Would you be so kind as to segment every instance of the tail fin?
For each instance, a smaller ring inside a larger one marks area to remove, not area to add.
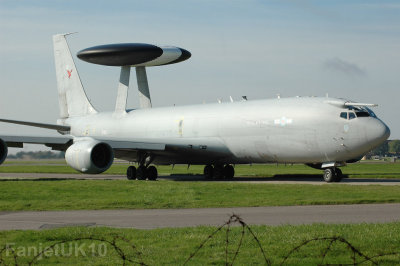
[[[65,37],[69,34],[59,34],[53,36],[53,40],[57,83],[59,98],[60,118],[65,119],[69,117],[87,115],[97,113],[97,112],[89,101],[86,95],[72,57]]]

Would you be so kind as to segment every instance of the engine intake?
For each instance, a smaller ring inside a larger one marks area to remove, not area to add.
[[[80,140],[76,142],[72,145],[66,150],[65,157],[67,164],[76,170],[83,173],[93,174],[97,174],[101,173],[105,171],[112,165],[114,157],[114,153],[112,148],[106,143],[101,142],[91,139],[87,140]]]
[[[0,164],[2,164],[5,160],[8,154],[8,148],[6,143],[1,139],[0,140]]]

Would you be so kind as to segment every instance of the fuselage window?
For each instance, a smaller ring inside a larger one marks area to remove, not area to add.
[[[349,120],[356,118],[356,117],[355,113],[351,112],[349,112]]]
[[[346,119],[347,119],[347,112],[341,112],[340,115],[341,118]]]

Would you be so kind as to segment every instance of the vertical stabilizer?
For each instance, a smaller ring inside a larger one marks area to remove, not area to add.
[[[53,36],[55,63],[59,98],[60,118],[63,119],[75,116],[80,116],[97,113],[97,112],[91,104],[86,95],[68,46],[65,36],[69,34],[59,34]]]

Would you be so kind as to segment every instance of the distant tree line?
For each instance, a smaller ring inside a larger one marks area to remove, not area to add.
[[[375,156],[373,155],[384,156],[399,156],[400,154],[400,140],[387,140],[380,146],[370,152],[370,155]]]
[[[41,151],[37,151],[35,152],[31,151],[29,152],[21,151],[13,155],[14,154],[9,154],[7,158],[10,159],[63,159],[64,157],[64,152]]]

